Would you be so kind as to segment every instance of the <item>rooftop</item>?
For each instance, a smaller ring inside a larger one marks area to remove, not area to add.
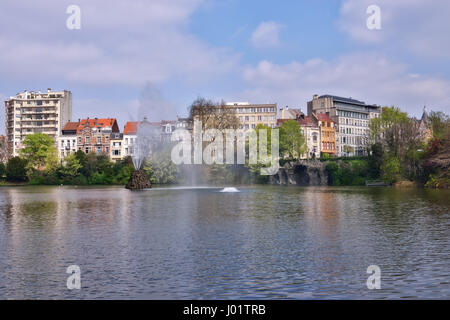
[[[365,102],[350,98],[348,98],[332,95],[323,95],[318,98],[331,98],[335,101],[337,101],[345,103],[356,104],[361,105],[365,105]]]

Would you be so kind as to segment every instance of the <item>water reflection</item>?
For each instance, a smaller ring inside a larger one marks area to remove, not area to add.
[[[122,188],[24,187],[0,188],[0,298],[140,298],[149,299],[172,298],[389,298],[411,297],[428,298],[449,298],[449,243],[450,205],[447,191],[421,190],[397,190],[389,188],[318,188],[259,187],[239,187],[240,193],[220,193],[218,188],[159,190],[131,192]],[[66,289],[66,267],[71,264],[80,265],[82,272],[82,290],[75,292]],[[367,265],[378,264],[382,271],[382,290],[370,291],[365,287]]]

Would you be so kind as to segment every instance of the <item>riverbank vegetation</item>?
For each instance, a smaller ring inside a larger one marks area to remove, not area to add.
[[[431,112],[427,118],[428,127],[420,127],[417,121],[395,107],[384,107],[380,118],[375,118],[370,121],[370,136],[365,144],[368,156],[336,158],[325,156],[311,161],[324,161],[329,183],[336,186],[353,185],[364,185],[366,180],[380,180],[390,184],[407,181],[433,188],[450,188],[450,121],[448,115],[441,112]],[[87,154],[79,151],[62,159],[58,159],[54,141],[46,135],[38,133],[27,136],[23,142],[24,146],[18,157],[10,158],[6,164],[0,163],[0,182],[4,183],[64,185],[95,185],[126,184],[134,168],[130,157],[113,163],[106,155],[93,153]],[[191,165],[176,166],[170,159],[171,144],[154,152],[143,167],[152,184],[199,183],[211,184],[238,183],[269,183],[269,176],[260,175],[261,168],[270,166],[272,128],[258,125],[256,131],[265,129],[267,134],[267,163],[249,164],[247,153],[245,165],[236,165],[216,164],[211,166]],[[297,121],[286,121],[281,125],[279,133],[280,164],[298,159],[298,155],[306,152],[306,143]],[[223,119],[222,123],[235,123],[235,119],[230,116]],[[204,126],[208,127],[212,120],[204,118]],[[196,105],[212,103],[199,100]],[[258,149],[257,158],[261,156]]]

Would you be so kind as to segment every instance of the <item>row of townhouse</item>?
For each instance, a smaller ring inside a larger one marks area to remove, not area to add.
[[[307,116],[299,109],[291,109],[287,108],[280,110],[280,115],[279,124],[286,120],[291,119],[297,120],[306,139],[308,152],[302,157],[307,158],[318,157],[323,153],[335,156],[347,156],[364,155],[366,152],[366,147],[370,132],[369,125],[371,119],[380,117],[381,111],[381,107],[377,105],[369,105],[361,101],[350,98],[346,98],[330,95],[314,95],[312,100],[307,102]]]
[[[72,153],[76,152],[80,150],[85,153],[105,154],[113,161],[120,160],[128,156],[134,156],[136,153],[136,149],[138,138],[138,130],[150,128],[156,133],[155,137],[161,142],[170,141],[170,135],[176,128],[178,121],[173,121],[149,122],[145,119],[139,122],[127,122],[121,134],[116,118],[101,118],[88,119],[80,119],[76,122],[68,122],[61,131],[61,135],[57,138],[58,154],[61,159]]]
[[[307,149],[305,153],[301,155],[301,158],[315,158],[320,157],[323,152],[332,156],[336,156],[336,137],[335,122],[326,114],[313,114],[306,116],[298,109],[290,109],[287,107],[280,112],[282,117],[286,119],[277,119],[278,126],[281,126],[285,121],[292,120],[299,122],[301,132],[305,138]]]

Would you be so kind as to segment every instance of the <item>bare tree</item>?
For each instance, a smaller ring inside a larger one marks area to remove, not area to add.
[[[189,115],[192,120],[198,120],[202,122],[202,128],[205,129],[213,128],[222,131],[226,129],[239,129],[239,120],[236,113],[236,108],[232,106],[227,106],[224,101],[219,102],[215,102],[209,99],[201,98],[197,98],[192,104],[189,108]]]

